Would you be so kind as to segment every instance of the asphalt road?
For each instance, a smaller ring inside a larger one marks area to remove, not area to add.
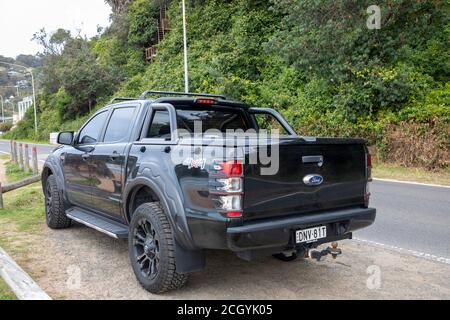
[[[30,155],[31,157],[31,148],[35,146],[37,147],[39,166],[42,166],[46,159],[49,153],[50,154],[55,148],[55,146],[39,144],[28,143],[30,150],[29,148]],[[10,142],[6,140],[0,140],[0,154],[10,154]]]
[[[378,211],[376,223],[371,227],[356,233],[355,237],[361,239],[406,249],[450,259],[450,188],[401,183],[381,181],[374,181],[372,185],[372,197],[371,206],[375,207]]]
[[[372,184],[372,197],[371,206],[378,209],[376,224],[371,227],[355,233],[355,238],[371,242],[401,249],[406,251],[411,250],[424,255],[432,255],[450,260],[450,188],[382,181],[375,180]],[[46,157],[55,147],[47,145],[37,145],[40,164],[45,161]],[[0,153],[10,153],[9,141],[0,140]]]

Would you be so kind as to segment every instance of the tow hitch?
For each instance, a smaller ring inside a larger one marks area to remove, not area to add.
[[[332,246],[322,251],[314,249],[308,251],[308,256],[309,258],[317,260],[319,262],[321,261],[322,257],[324,257],[328,255],[332,255],[333,259],[335,259],[340,255],[342,254],[342,250],[338,248],[338,243],[333,243]]]

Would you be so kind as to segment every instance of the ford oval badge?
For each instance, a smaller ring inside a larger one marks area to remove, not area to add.
[[[303,180],[304,184],[308,186],[318,186],[323,184],[324,180],[324,178],[320,175],[307,175]]]

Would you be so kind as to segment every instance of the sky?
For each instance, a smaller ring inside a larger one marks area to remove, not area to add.
[[[97,25],[104,27],[109,26],[109,17],[111,13],[111,8],[102,0],[0,0],[0,55],[14,58],[20,54],[36,54],[40,49],[38,45],[32,41],[33,34],[43,28],[48,32],[52,32],[60,28],[71,30],[74,34],[78,34],[77,30],[81,30],[81,34],[90,37],[97,35]]]

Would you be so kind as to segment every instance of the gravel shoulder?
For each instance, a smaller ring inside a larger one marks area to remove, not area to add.
[[[166,299],[200,300],[209,299],[416,299],[450,299],[450,269],[448,265],[423,259],[376,247],[364,245],[355,241],[346,241],[341,243],[344,254],[336,260],[329,258],[320,263],[309,260],[300,260],[290,263],[281,262],[270,258],[257,262],[245,262],[228,252],[207,252],[207,270],[192,275],[186,289],[160,296],[150,294],[142,289],[137,282],[129,264],[126,241],[115,240],[80,225],[76,224],[70,229],[61,231],[52,231],[43,226],[41,232],[32,236],[29,240],[30,246],[24,268],[30,272],[41,287],[55,299],[141,299],[145,300]],[[381,272],[381,282],[374,281],[373,273]]]

